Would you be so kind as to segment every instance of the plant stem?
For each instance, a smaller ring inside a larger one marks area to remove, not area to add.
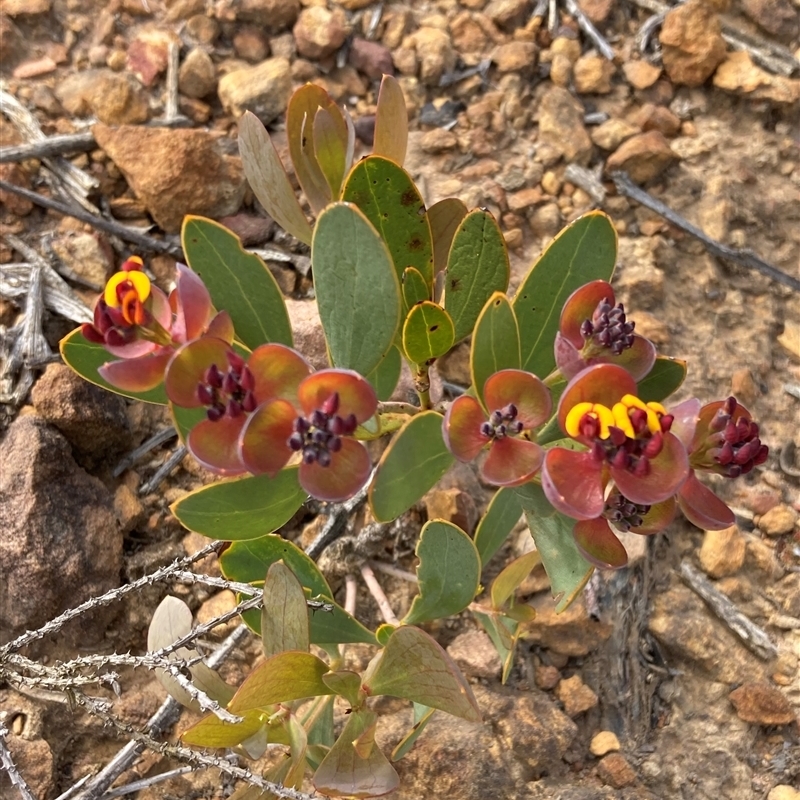
[[[395,414],[404,414],[412,416],[418,413],[422,409],[410,403],[395,401],[389,401],[387,402],[380,402],[378,405],[378,414],[390,413]]]
[[[420,406],[419,410],[427,410],[431,409],[429,367],[427,364],[416,365],[416,370],[414,374],[414,386],[420,400]]]

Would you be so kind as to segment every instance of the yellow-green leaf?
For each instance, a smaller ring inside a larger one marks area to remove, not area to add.
[[[373,148],[373,153],[389,159],[402,166],[406,155],[408,135],[408,118],[404,96],[397,80],[389,75],[384,75],[382,79],[377,102]]]
[[[470,353],[470,366],[472,380],[478,399],[482,402],[484,384],[489,377],[502,369],[520,369],[520,341],[517,321],[510,303],[504,293],[496,292],[491,296],[482,310],[476,322]]]
[[[403,326],[402,339],[403,347],[410,361],[417,364],[424,364],[447,353],[453,345],[454,337],[453,323],[446,311],[432,301],[423,301],[413,306],[410,310]]]

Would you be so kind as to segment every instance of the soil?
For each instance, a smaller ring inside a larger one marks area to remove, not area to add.
[[[555,617],[545,577],[536,571],[522,588],[540,615],[528,628],[505,688],[494,668],[465,667],[488,719],[479,733],[442,720],[401,765],[400,798],[509,798],[715,800],[800,798],[799,725],[752,721],[730,698],[731,690],[754,683],[770,685],[800,716],[800,460],[800,294],[737,264],[713,258],[696,239],[620,196],[607,180],[605,204],[621,238],[615,285],[629,315],[664,354],[687,360],[689,375],[677,398],[721,399],[733,391],[752,412],[772,453],[767,463],[742,480],[713,485],[736,512],[738,528],[724,542],[681,521],[656,538],[631,543],[631,567],[618,573],[597,575],[569,613]],[[513,289],[551,236],[593,205],[589,194],[563,178],[570,158],[540,135],[539,107],[556,82],[557,53],[592,49],[572,18],[561,13],[557,41],[529,23],[531,4],[509,0],[442,2],[386,7],[375,36],[393,58],[408,99],[412,132],[407,167],[431,203],[450,193],[489,208],[499,219],[511,249]],[[750,249],[791,276],[800,277],[800,101],[782,104],[750,90],[722,91],[710,79],[692,88],[663,73],[646,88],[636,89],[623,66],[640,61],[634,39],[648,15],[633,3],[582,2],[618,55],[614,72],[576,93],[577,68],[565,84],[594,118],[624,121],[638,133],[660,108],[658,124],[675,156],[649,179],[646,190],[718,241]],[[377,82],[336,58],[338,33],[327,30],[329,53],[298,55],[288,22],[269,32],[259,22],[268,3],[154,2],[150,0],[36,2],[24,9],[9,0],[2,19],[5,53],[0,69],[6,88],[32,111],[47,135],[82,129],[81,109],[65,110],[58,86],[92,66],[132,77],[152,119],[163,112],[163,66],[145,87],[125,58],[145,29],[179,37],[182,56],[198,45],[209,55],[218,77],[273,55],[289,56],[293,86],[317,80],[364,119],[374,110]],[[98,721],[70,708],[63,696],[0,686],[0,723],[7,723],[11,750],[40,800],[51,800],[112,758],[122,743]],[[75,458],[113,494],[124,540],[123,585],[206,542],[180,528],[167,504],[210,478],[187,458],[154,493],[135,496],[170,452],[162,447],[117,478],[111,474],[121,455]],[[59,635],[32,646],[29,656],[53,662],[82,652],[145,652],[148,619],[167,590],[185,600],[202,620],[225,609],[231,598],[204,587],[155,585],[114,605],[110,622],[97,623],[91,636]],[[762,661],[714,617],[678,575],[683,560],[699,565],[746,616],[766,630],[779,655]],[[32,246],[92,229],[21,204],[0,192],[0,232],[16,234]],[[127,211],[133,225],[148,222],[147,210],[107,155],[98,150],[69,159],[99,179],[98,206]],[[165,696],[150,672],[122,671],[114,712],[137,727],[143,725]],[[228,155],[236,153],[236,121],[212,88],[199,98],[182,97],[180,107],[194,129],[210,128]],[[213,769],[173,779],[138,793],[138,798],[223,797],[232,789]],[[368,555],[412,571],[414,539],[428,512],[423,503],[389,539]],[[526,698],[534,698],[541,740],[553,748],[535,761],[514,738]],[[471,522],[491,495],[466,468],[449,475],[442,486],[459,488]],[[432,46],[418,31],[445,33],[440,75],[494,58],[489,71],[440,87]],[[133,447],[166,423],[160,410],[133,405],[126,409]],[[318,507],[310,503],[281,533],[306,545],[319,527]],[[220,670],[229,683],[240,683],[259,655],[251,639]],[[282,264],[270,263],[287,295],[298,300],[309,295],[310,279]],[[477,626],[466,613],[430,630],[445,647]],[[119,780],[120,785],[175,766],[150,752]],[[39,161],[26,161],[18,175],[4,166],[3,179],[45,190]],[[485,571],[484,585],[529,541],[520,529]],[[412,601],[408,583],[381,575],[389,600],[400,615]],[[759,3],[734,1],[726,18],[753,32]],[[797,1],[780,5],[790,22],[776,34],[795,53],[800,42],[790,16],[799,16]],[[129,252],[102,234],[97,240],[108,270]],[[361,586],[358,616],[373,627],[381,622],[374,600]],[[388,704],[385,742],[409,721],[399,706]],[[464,384],[463,350],[440,367],[445,378]],[[45,331],[52,347],[72,325],[48,313]],[[340,16],[360,36],[376,7]],[[610,150],[594,145],[577,161],[600,170]],[[532,43],[527,63],[508,63],[513,42]],[[19,309],[0,298],[0,324],[12,325]],[[608,755],[593,738],[609,730],[620,740]],[[5,408],[3,427],[38,408]],[[0,145],[18,143],[17,131],[4,121]],[[23,260],[8,244],[1,244],[0,263]],[[162,256],[151,264],[158,277],[169,275],[170,260]],[[322,563],[339,585],[336,558],[328,554]],[[248,195],[242,213],[251,224],[258,211]],[[354,665],[369,655],[354,647]],[[776,526],[777,507],[790,522]],[[272,124],[280,142],[281,117]]]

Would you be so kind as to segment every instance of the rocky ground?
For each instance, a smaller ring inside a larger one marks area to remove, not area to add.
[[[83,174],[90,199],[109,219],[173,236],[186,212],[219,218],[253,247],[272,248],[269,265],[290,302],[297,333],[308,338],[308,258],[258,210],[245,184],[236,144],[237,117],[254,109],[285,151],[282,118],[292,88],[313,80],[350,108],[366,141],[380,74],[393,71],[405,91],[412,130],[407,166],[429,203],[453,194],[493,211],[506,234],[515,285],[546,242],[566,223],[598,204],[611,215],[621,237],[616,285],[630,315],[664,353],[689,360],[689,377],[680,395],[714,399],[733,391],[761,423],[771,460],[746,480],[717,488],[736,510],[738,526],[722,533],[704,533],[684,524],[634,550],[628,570],[593,581],[587,594],[563,615],[555,616],[544,576],[535,572],[522,588],[537,609],[506,687],[489,642],[467,615],[434,631],[472,681],[486,721],[478,727],[440,715],[401,766],[401,800],[510,798],[716,800],[800,798],[800,526],[796,447],[800,447],[800,295],[787,286],[710,255],[697,240],[615,192],[607,172],[623,168],[652,194],[723,244],[748,248],[796,279],[800,262],[800,76],[777,74],[724,39],[733,30],[757,36],[800,56],[799,0],[692,0],[670,12],[640,53],[644,25],[659,4],[647,0],[579,0],[579,5],[614,49],[614,61],[606,61],[563,9],[552,34],[529,0],[444,0],[380,5],[359,0],[0,0],[1,87],[32,113],[45,135],[91,131],[93,138],[69,163]],[[22,407],[2,406],[0,638],[40,625],[67,607],[145,574],[204,543],[181,529],[167,505],[209,477],[187,459],[156,492],[140,492],[169,452],[161,448],[117,477],[112,470],[126,453],[166,423],[162,412],[95,390],[55,362],[44,369]],[[10,730],[8,745],[38,799],[50,800],[113,757],[120,743],[98,722],[71,710],[64,696],[0,686],[0,719]],[[0,269],[29,259],[4,237],[17,236],[60,268],[86,303],[127,252],[116,239],[0,190]],[[156,584],[31,647],[29,656],[50,660],[87,652],[144,652],[147,622],[167,588]],[[471,471],[461,469],[430,494],[398,536],[380,547],[380,558],[411,567],[415,532],[428,513],[473,527],[488,494]],[[694,565],[775,643],[778,656],[760,659],[716,617],[678,575],[682,560]],[[148,673],[124,673],[115,712],[138,727],[158,708],[164,693]],[[139,793],[142,798],[221,797],[224,786],[212,771],[180,777]],[[0,180],[50,194],[46,161],[0,162]],[[172,588],[206,621],[231,605],[231,594],[180,585]],[[410,724],[407,707],[385,704],[380,741],[395,743]],[[250,642],[223,669],[230,682],[241,681],[258,651]],[[122,784],[169,768],[170,761],[149,753],[121,779]],[[307,542],[320,525],[309,507],[284,532]],[[588,167],[602,182],[601,194],[564,177],[569,165]],[[52,349],[74,323],[47,311],[44,331]],[[171,51],[179,56],[177,110],[167,104],[166,79]],[[447,379],[466,384],[463,349],[439,366]],[[0,147],[31,141],[8,116],[0,129]],[[398,613],[411,602],[407,583],[384,579]],[[157,279],[168,282],[174,260],[159,254],[148,261]],[[489,574],[529,540],[522,530],[489,567]],[[0,325],[13,326],[21,308],[0,298]],[[378,619],[367,593],[359,601],[365,619]],[[0,774],[2,796],[14,792]],[[354,648],[354,664],[369,656]]]

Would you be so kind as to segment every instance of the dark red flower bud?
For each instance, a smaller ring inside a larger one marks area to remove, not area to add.
[[[243,411],[241,403],[235,399],[231,398],[228,402],[226,408],[226,412],[229,417],[234,418],[238,417]]]
[[[203,378],[204,382],[210,386],[217,389],[222,388],[223,380],[223,375],[215,363],[213,364],[206,369]]]
[[[635,433],[638,435],[644,432],[647,427],[647,414],[642,408],[635,407],[630,410],[628,415]]]
[[[244,359],[235,352],[231,350],[226,353],[228,362],[231,369],[240,374],[245,365]]]
[[[619,449],[614,455],[611,460],[611,465],[618,469],[626,469],[629,465],[629,454],[623,449]]]
[[[304,438],[302,434],[296,432],[291,435],[287,441],[288,446],[294,451],[296,452],[302,449],[304,444]]]
[[[328,442],[328,450],[335,453],[341,450],[342,444],[342,439],[337,436],[333,436]]]
[[[104,336],[97,330],[93,324],[87,323],[83,323],[81,327],[81,332],[84,337],[88,341],[98,344],[104,344],[106,340]]]
[[[666,414],[661,417],[660,422],[661,429],[664,434],[670,431],[674,420],[674,415]]]
[[[642,452],[645,457],[650,458],[654,458],[662,451],[664,439],[661,432],[657,432],[649,439],[643,448]]]
[[[253,391],[255,388],[255,379],[251,370],[245,365],[241,371],[239,382],[242,389],[246,391]]]
[[[650,474],[650,464],[648,459],[644,456],[643,456],[638,459],[635,465],[633,472],[638,477],[645,477]]]
[[[214,404],[215,397],[213,389],[204,383],[199,383],[196,392],[197,399],[203,406],[210,406]]]
[[[627,436],[623,430],[616,426],[609,426],[609,436],[610,440],[615,447],[620,447],[627,441]]]
[[[340,400],[338,392],[335,392],[327,398],[323,403],[321,407],[321,411],[328,416],[334,415],[338,411]]]
[[[242,401],[242,408],[245,412],[250,413],[256,409],[257,405],[257,401],[255,396],[252,391],[247,391]]]
[[[322,467],[328,467],[331,462],[331,457],[330,453],[326,450],[320,450],[317,455],[317,463]]]
[[[345,428],[343,432],[345,434],[351,434],[355,431],[358,426],[357,418],[354,413],[350,413],[345,420]]]
[[[210,421],[215,422],[219,420],[223,417],[225,412],[224,408],[217,406],[212,406],[206,410],[207,417]]]
[[[317,459],[317,452],[315,448],[308,446],[303,451],[303,462],[309,465],[315,463]]]

